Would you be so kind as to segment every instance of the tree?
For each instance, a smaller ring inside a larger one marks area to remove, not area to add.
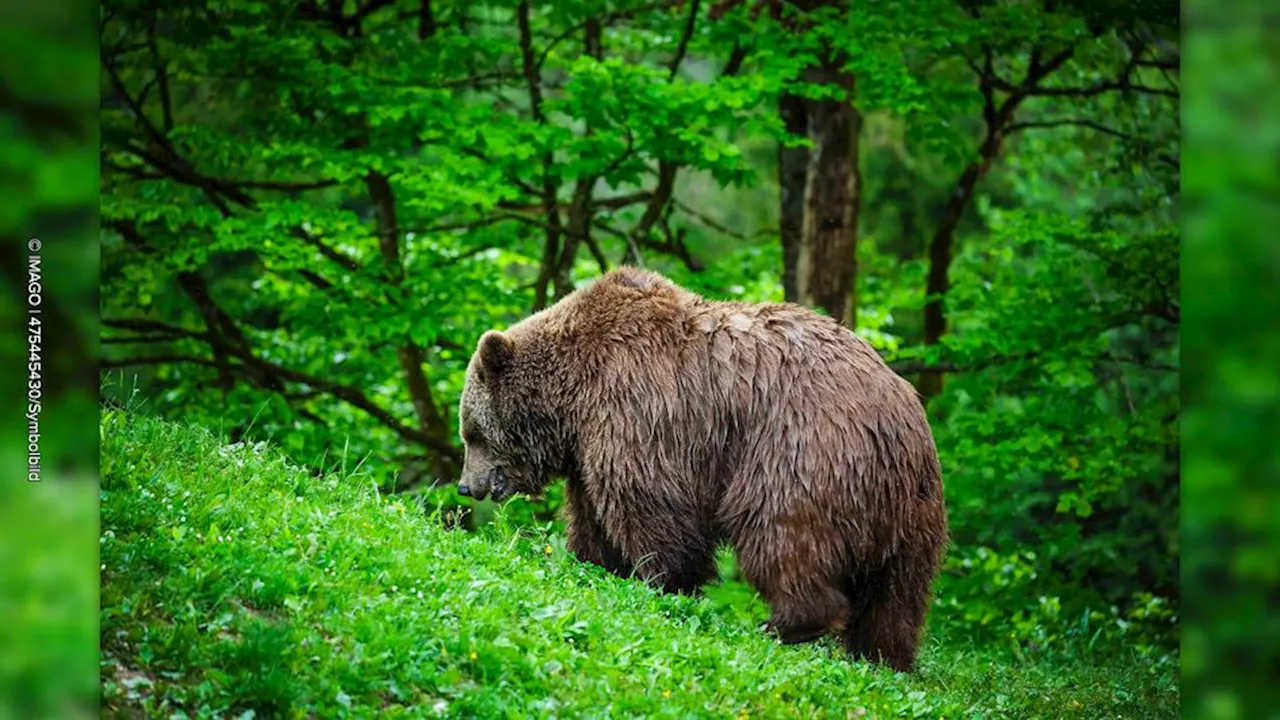
[[[812,34],[812,56],[793,89],[780,95],[778,110],[788,134],[804,139],[808,144],[779,143],[778,176],[780,199],[780,237],[783,248],[783,281],[787,300],[821,309],[851,328],[857,327],[856,252],[861,181],[858,167],[861,118],[854,102],[854,79],[847,67],[849,58],[830,35],[839,28],[842,9],[835,3],[805,2],[796,4],[799,13],[785,22],[791,32]]]
[[[1159,3],[1146,16],[1104,11],[1087,4],[1048,2],[1043,3],[1040,13],[1027,16],[1021,4],[973,3],[965,7],[974,22],[969,29],[965,60],[974,73],[982,100],[982,135],[975,154],[958,176],[929,243],[929,264],[924,315],[924,344],[936,347],[948,329],[946,306],[957,227],[974,196],[977,184],[989,173],[1010,134],[1034,128],[1075,126],[1124,137],[1130,136],[1087,116],[1092,108],[1085,106],[1069,110],[1086,116],[1034,122],[1018,122],[1018,112],[1030,101],[1090,100],[1114,92],[1125,96],[1152,95],[1169,99],[1171,111],[1176,111],[1177,85],[1169,73],[1177,70],[1177,58],[1168,54],[1169,43],[1161,34],[1176,33],[1178,13]],[[933,397],[941,391],[944,373],[937,368],[922,371],[918,387],[925,397]],[[1014,82],[1006,78],[1011,72],[1020,78]]]

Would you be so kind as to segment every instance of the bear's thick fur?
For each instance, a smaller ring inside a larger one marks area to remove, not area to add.
[[[635,574],[669,591],[692,592],[715,575],[713,551],[725,539],[735,548],[743,574],[771,605],[770,627],[786,642],[802,642],[836,631],[851,654],[911,671],[948,534],[939,461],[925,413],[913,387],[890,370],[868,344],[832,320],[795,305],[708,301],[651,272],[622,267],[503,332],[485,332],[469,366],[459,414],[466,453],[460,491],[478,498],[540,491],[552,476],[566,476],[570,549],[580,558],[622,575]]]

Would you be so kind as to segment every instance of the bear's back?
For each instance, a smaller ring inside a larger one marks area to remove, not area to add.
[[[869,344],[830,318],[792,303],[752,303],[708,300],[685,290],[658,274],[633,268],[618,268],[565,300],[565,322],[572,330],[575,359],[570,364],[582,371],[581,382],[599,387],[592,398],[616,396],[629,407],[655,406],[665,417],[700,415],[709,421],[734,423],[777,422],[772,405],[797,414],[815,408],[842,417],[841,407],[862,406],[914,391],[883,362]]]

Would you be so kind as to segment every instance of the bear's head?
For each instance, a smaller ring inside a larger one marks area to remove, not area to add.
[[[458,488],[460,494],[478,499],[491,495],[498,502],[516,493],[538,493],[547,485],[550,473],[555,471],[555,432],[544,404],[546,394],[538,389],[548,379],[537,377],[536,366],[510,335],[489,330],[481,338],[468,366],[459,412],[460,429],[465,448],[464,465]]]

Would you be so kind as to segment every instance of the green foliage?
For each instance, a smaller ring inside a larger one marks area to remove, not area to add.
[[[1145,589],[1176,597],[1178,532],[1175,442],[1178,409],[1175,337],[1158,315],[1177,294],[1176,264],[1170,261],[1175,247],[1161,234],[1137,238],[1089,232],[1045,218],[1020,218],[997,227],[995,250],[973,253],[962,266],[968,271],[949,297],[963,323],[940,349],[940,359],[981,369],[955,376],[931,408],[952,505],[953,535],[959,547],[995,547],[1007,554],[1034,547],[1040,573],[1053,581],[1038,584],[1040,593],[1073,593],[1066,610],[1075,615],[1100,606],[1134,607],[1133,594]],[[1176,645],[1176,626],[1165,625],[1164,645]],[[1134,283],[1125,269],[1140,262],[1142,283]]]
[[[480,533],[450,531],[413,502],[381,495],[365,470],[319,477],[287,463],[276,449],[258,444],[226,444],[212,433],[111,410],[102,417],[103,716],[145,714],[378,717],[510,717],[670,715],[684,717],[1003,717],[1169,717],[1176,713],[1178,697],[1173,667],[1139,657],[1082,654],[1074,659],[1011,658],[991,648],[974,648],[946,627],[949,614],[939,611],[942,640],[929,642],[918,675],[906,676],[848,661],[831,642],[786,647],[760,633],[758,615],[721,601],[741,589],[714,586],[704,599],[662,595],[638,581],[622,579],[568,557],[561,536],[542,527],[518,527],[503,517]]]
[[[960,628],[970,641],[1004,649],[1021,659],[1031,656],[1058,658],[1116,651],[1138,655],[1162,667],[1176,667],[1175,658],[1169,654],[1168,639],[1177,629],[1178,619],[1168,600],[1145,592],[1134,595],[1123,612],[1117,605],[1088,607],[1081,604],[1079,593],[1065,597],[1040,593],[1067,590],[1061,583],[1044,583],[1039,576],[1040,559],[1031,551],[1002,555],[986,547],[957,551],[948,557],[935,612],[944,617],[949,627]]]

